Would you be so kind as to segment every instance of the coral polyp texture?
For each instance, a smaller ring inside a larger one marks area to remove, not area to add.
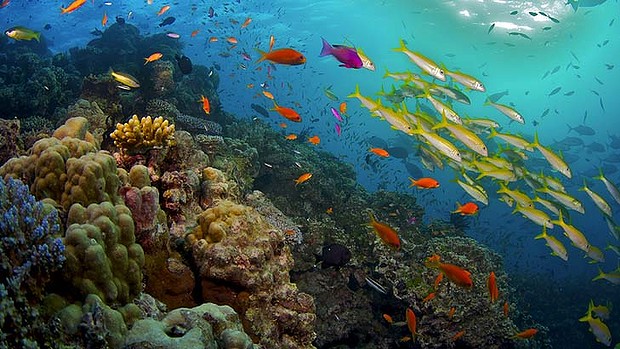
[[[174,144],[174,140],[175,126],[161,116],[153,119],[149,116],[139,119],[137,115],[133,115],[131,119],[125,124],[118,123],[115,130],[110,135],[113,140],[115,145],[121,150],[132,153],[137,153],[158,147],[169,146]]]
[[[54,271],[59,269],[65,260],[65,247],[58,237],[61,231],[58,213],[54,208],[37,201],[30,193],[27,186],[16,180],[9,178],[6,182],[0,177],[0,311],[0,348],[15,348],[36,347],[35,334],[40,338],[45,327],[36,309],[30,305],[40,301],[45,286]]]
[[[203,299],[225,304],[231,304],[239,313],[247,331],[257,343],[267,348],[313,348],[314,333],[315,309],[313,298],[309,295],[298,291],[295,285],[290,283],[289,272],[293,265],[293,261],[289,248],[285,245],[283,235],[267,223],[261,215],[253,208],[222,199],[205,211],[198,218],[199,226],[187,238],[192,245],[193,255],[199,271]]]

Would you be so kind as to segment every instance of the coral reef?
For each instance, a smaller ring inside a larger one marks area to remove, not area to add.
[[[27,186],[9,177],[7,183],[0,177],[0,348],[18,348],[37,347],[37,343],[42,343],[49,339],[47,327],[34,305],[40,301],[46,284],[50,279],[54,271],[60,269],[65,260],[65,247],[58,237],[61,233],[60,222],[57,211],[34,198],[30,193]]]
[[[175,90],[175,83],[173,78],[174,72],[174,66],[171,61],[159,60],[150,64],[149,63],[150,73],[150,79],[148,80],[149,84],[144,87],[150,89],[147,94],[159,97],[169,95]]]
[[[275,230],[252,208],[222,199],[202,213],[198,219],[199,225],[187,238],[192,247],[194,259],[199,271],[203,299],[231,305],[240,313],[245,328],[252,337],[264,347],[311,348],[314,337],[313,326],[315,317],[313,297],[298,291],[294,284],[290,283],[288,272],[293,264],[290,252],[284,243],[284,237]]]
[[[0,163],[4,163],[9,159],[13,157],[18,155],[23,148],[23,141],[19,138],[20,130],[20,119],[10,120],[6,120],[0,119]]]
[[[184,114],[180,114],[174,119],[179,126],[179,128],[183,129],[189,132],[193,135],[197,135],[200,134],[210,136],[218,136],[222,134],[222,126],[215,122],[210,120],[207,120],[203,118],[199,118]]]
[[[131,119],[125,124],[118,123],[115,131],[110,135],[116,146],[122,151],[126,151],[130,153],[143,152],[151,148],[158,147],[169,146],[174,144],[174,135],[175,129],[174,124],[170,125],[168,120],[164,120],[161,116],[153,119],[149,116],[138,119],[138,115],[133,115]]]
[[[70,298],[75,297],[79,299],[89,294],[95,294],[104,300],[108,304],[118,303],[125,304],[135,298],[142,289],[142,274],[141,269],[144,264],[144,253],[140,245],[135,243],[134,224],[131,213],[125,205],[114,205],[108,201],[100,204],[90,204],[87,208],[77,203],[73,204],[68,212],[67,223],[68,227],[63,240],[67,250],[67,263],[62,275],[73,288],[66,287],[66,296]]]

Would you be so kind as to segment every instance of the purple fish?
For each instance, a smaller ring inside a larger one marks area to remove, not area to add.
[[[339,113],[335,108],[331,107],[330,109],[332,113],[337,120],[341,122],[343,121],[343,119]]]
[[[323,46],[319,57],[330,55],[334,56],[339,62],[344,63],[342,64],[338,65],[342,67],[358,69],[362,67],[363,63],[357,52],[355,48],[350,47],[342,45],[337,45],[331,46],[323,37],[322,39]]]
[[[338,136],[342,135],[341,134],[341,128],[339,124],[337,122],[335,125],[335,129]]]

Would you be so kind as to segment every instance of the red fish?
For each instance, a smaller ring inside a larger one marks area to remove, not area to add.
[[[513,338],[518,339],[528,339],[533,337],[534,336],[535,336],[538,331],[538,330],[534,328],[529,328],[531,329],[527,329],[514,335]]]
[[[433,292],[429,294],[423,299],[423,303],[425,303],[432,300],[436,297],[436,293],[434,292]]]
[[[473,215],[477,213],[479,208],[478,205],[472,202],[468,202],[460,206],[457,202],[457,210],[451,212],[454,213],[459,213],[462,215]]]
[[[386,244],[393,248],[398,250],[400,247],[400,240],[396,231],[386,224],[377,221],[372,213],[373,212],[369,212],[370,220],[370,225],[375,231],[379,238]]]
[[[411,183],[409,187],[417,186],[415,187],[426,189],[438,188],[440,185],[438,181],[432,178],[425,177],[420,179],[416,180],[410,177],[409,176],[409,181],[410,179]]]
[[[406,321],[408,328],[410,331],[413,337],[415,338],[416,333],[417,329],[417,321],[416,316],[412,309],[411,308],[407,308],[406,313]]]
[[[427,259],[426,263],[427,267],[437,268],[443,272],[448,279],[459,286],[467,288],[473,287],[473,282],[471,279],[471,273],[468,271],[458,266],[452,264],[446,263],[441,263],[439,255],[433,255]]]
[[[289,120],[293,121],[294,122],[301,122],[301,118],[299,114],[294,110],[290,108],[286,107],[278,106],[274,99],[274,106],[273,110],[277,112],[282,116]]]
[[[503,312],[505,317],[508,317],[509,313],[509,303],[506,301],[503,306]]]
[[[443,279],[443,273],[439,273],[439,275],[435,278],[434,285],[434,289],[437,290],[439,286],[439,285]]]
[[[257,49],[261,56],[257,61],[257,63],[266,60],[270,61],[274,63],[282,64],[287,65],[300,65],[306,63],[306,59],[303,54],[293,49],[289,48],[283,48],[265,52]]]
[[[202,108],[204,112],[208,115],[210,114],[210,105],[209,101],[205,96],[201,96],[201,100],[199,102],[203,103],[202,104]]]
[[[492,303],[493,303],[498,299],[499,295],[499,293],[494,272],[492,271],[489,276],[487,282],[487,286],[489,291],[491,302]]]

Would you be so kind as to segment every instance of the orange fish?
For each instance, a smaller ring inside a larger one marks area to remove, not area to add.
[[[201,30],[197,29],[195,30],[191,33],[191,37],[194,37],[198,35],[200,31]]]
[[[149,57],[145,58],[145,61],[144,65],[145,65],[150,62],[152,62],[158,60],[163,57],[163,54],[158,52],[151,54]]]
[[[157,13],[158,16],[160,16],[166,12],[170,9],[170,6],[168,5],[166,5],[162,7],[161,8]]]
[[[386,322],[391,325],[392,323],[393,325],[393,320],[391,316],[387,314],[384,314],[382,315]]]
[[[326,213],[328,214],[332,214],[333,213],[333,209],[332,207],[328,207],[330,208],[326,209]]]
[[[269,52],[272,51],[274,43],[275,43],[275,37],[272,35],[270,35],[269,48]]]
[[[71,13],[73,12],[82,6],[86,3],[86,0],[75,0],[66,8],[61,8],[61,14]]]
[[[409,181],[410,179],[411,183],[409,187],[414,187],[414,186],[419,188],[426,189],[438,188],[440,185],[438,181],[432,178],[425,177],[420,179],[416,180],[410,177],[409,176]]]
[[[249,89],[250,89],[254,88],[254,84],[252,83],[250,83],[245,86]]]
[[[270,61],[274,63],[282,64],[287,65],[300,65],[305,63],[306,59],[304,55],[297,51],[293,49],[289,48],[283,48],[265,52],[257,49],[261,56],[257,61],[257,63],[266,60]]]
[[[218,38],[214,36],[213,36],[209,38],[209,42],[217,42],[218,40]]]
[[[231,44],[237,44],[238,42],[238,40],[234,37],[227,37],[226,40],[228,42]]]
[[[448,318],[451,319],[452,319],[456,310],[455,307],[451,307],[448,313]]]
[[[463,205],[461,205],[457,203],[458,208],[454,211],[451,212],[453,213],[459,213],[462,215],[473,215],[477,213],[479,208],[478,205],[473,202],[468,202]]]
[[[314,145],[318,145],[320,143],[320,139],[317,135],[313,135],[315,136],[308,138],[308,141]]]
[[[412,337],[415,337],[417,328],[417,321],[416,316],[412,309],[411,308],[407,308],[406,313],[406,321],[408,328],[410,331],[412,335]]]
[[[278,125],[282,128],[287,128],[287,124],[283,122]]]
[[[407,342],[412,340],[413,339],[409,336],[405,336],[401,338],[400,341],[401,342]]]
[[[296,185],[297,185],[307,181],[308,180],[312,177],[312,173],[305,173],[301,175],[295,180]]]
[[[378,236],[383,242],[389,246],[398,250],[400,247],[400,240],[396,231],[386,224],[376,221],[374,215],[369,210],[370,221],[370,225],[375,231]]]
[[[265,97],[269,99],[274,100],[274,98],[273,94],[268,91],[264,91],[263,89],[262,93]]]
[[[487,282],[487,286],[489,291],[491,302],[492,303],[493,303],[498,299],[499,295],[499,293],[494,272],[492,271],[489,275]]]
[[[253,20],[249,17],[248,17],[241,26],[241,30],[242,29],[248,26],[252,21]]]
[[[531,329],[527,329],[514,335],[512,338],[519,339],[528,339],[533,337],[538,331],[538,330],[534,328],[529,328]]]
[[[108,17],[106,12],[105,11],[101,21],[102,26],[104,26],[105,27],[108,21]]]
[[[295,134],[290,134],[286,136],[285,139],[290,140],[295,140],[299,137]]]
[[[294,122],[301,122],[301,118],[299,114],[294,110],[290,108],[278,106],[274,99],[274,108],[270,110],[272,110],[277,112],[282,116],[287,119]]]
[[[202,108],[204,112],[208,115],[210,114],[210,103],[208,99],[204,96],[201,96],[201,100],[199,102],[203,103],[202,104]]]
[[[474,285],[471,279],[471,273],[464,269],[455,265],[447,263],[441,263],[439,255],[433,255],[427,259],[426,263],[425,263],[427,267],[437,268],[441,270],[449,280],[461,287],[470,288]]]
[[[452,339],[450,340],[455,341],[462,337],[465,333],[465,331],[463,330],[458,332],[450,338]]]
[[[389,157],[389,153],[385,150],[381,148],[370,148],[369,151],[379,156],[384,157]]]
[[[439,273],[439,274],[435,279],[434,284],[434,288],[435,290],[438,289],[440,283],[443,279],[443,273]]]
[[[432,292],[423,299],[423,303],[425,303],[434,299],[436,295],[436,293],[434,292]]]
[[[503,306],[503,312],[505,317],[508,317],[509,313],[509,303],[506,301]]]

